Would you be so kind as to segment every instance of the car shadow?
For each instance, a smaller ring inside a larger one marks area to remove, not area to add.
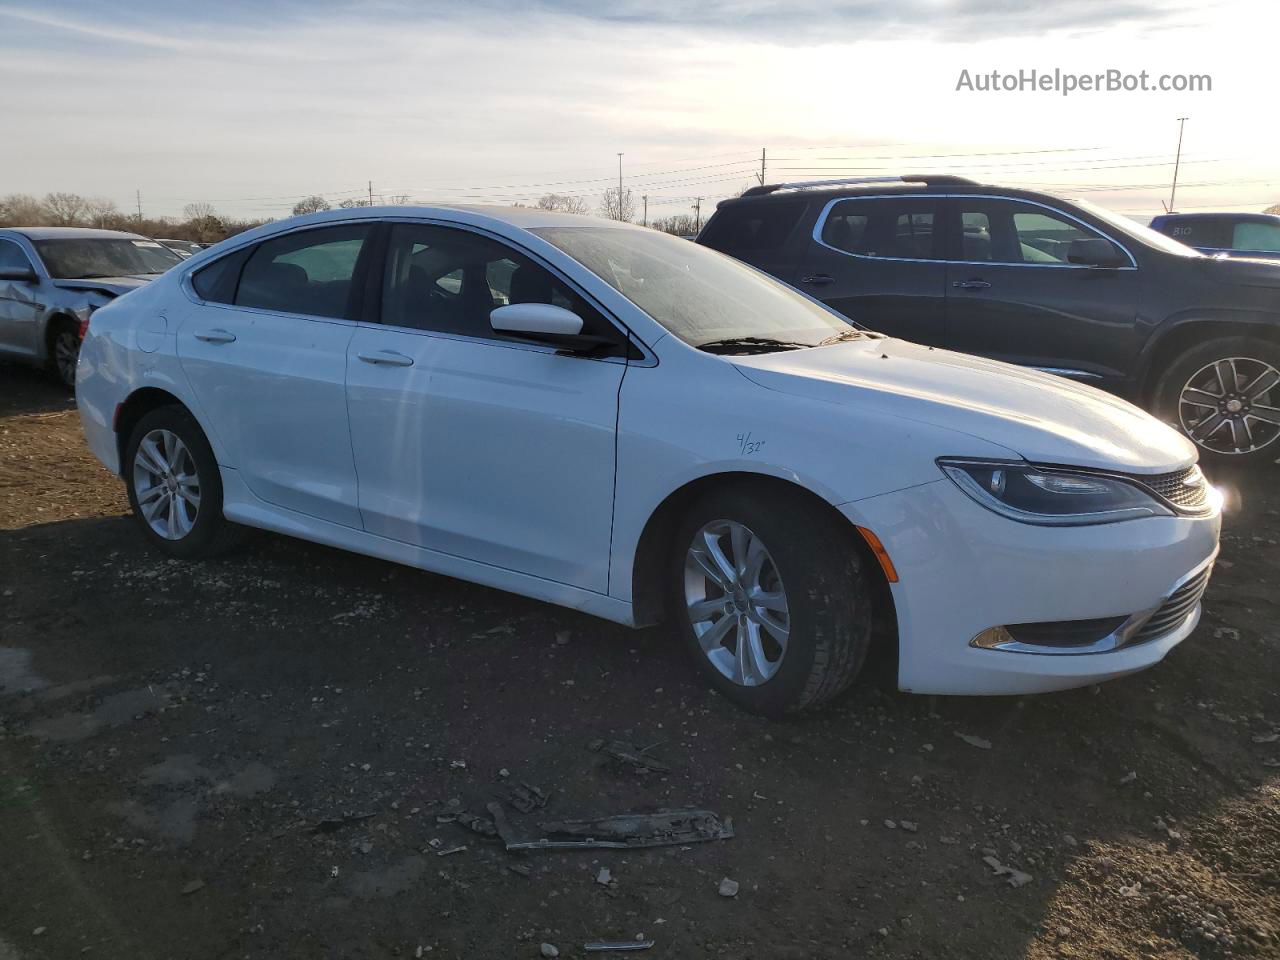
[[[28,366],[0,361],[0,418],[28,414],[58,412],[75,408],[74,395],[46,372]]]

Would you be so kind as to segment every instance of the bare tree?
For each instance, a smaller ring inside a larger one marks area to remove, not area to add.
[[[649,225],[656,230],[678,236],[692,236],[695,232],[695,221],[692,215],[686,214],[677,214],[655,219]]]
[[[122,216],[114,201],[107,198],[98,197],[85,199],[85,217],[93,226],[104,228],[119,221]]]
[[[543,196],[536,203],[536,207],[543,210],[582,215],[590,214],[590,205],[584,198],[580,197],[551,193]]]
[[[87,203],[84,197],[77,194],[61,192],[53,192],[47,194],[44,199],[43,204],[47,211],[49,218],[54,225],[74,225],[83,221],[87,213]]]
[[[194,202],[186,204],[183,208],[183,215],[186,220],[191,221],[196,221],[211,217],[217,217],[216,211],[211,203],[203,202]]]
[[[396,194],[388,197],[387,202],[392,205],[406,205],[410,203],[411,199],[410,195],[404,194]]]
[[[344,209],[350,209],[371,206],[370,200],[363,198],[348,198],[339,202],[338,207]],[[295,213],[297,212],[295,208]]]
[[[0,226],[33,226],[44,225],[48,213],[36,197],[25,194],[10,194],[0,199]]]
[[[293,215],[297,216],[324,211],[331,209],[330,203],[321,196],[317,195],[313,195],[302,200],[295,204],[293,208]]]
[[[1280,203],[1267,207],[1263,212],[1267,214],[1280,215]]]
[[[618,188],[610,187],[604,193],[601,200],[600,209],[601,215],[607,218],[626,221],[634,221],[635,211],[635,204],[632,192],[630,188],[625,189],[619,198]]]

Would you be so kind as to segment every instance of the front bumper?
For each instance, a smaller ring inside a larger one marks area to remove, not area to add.
[[[982,508],[945,479],[840,507],[850,521],[878,534],[900,575],[892,589],[899,629],[899,686],[906,691],[937,694],[1022,694],[1070,688],[1122,676],[1153,665],[1193,631],[1199,618],[1198,601],[1152,638],[1143,640],[1141,623],[1124,640],[1093,652],[1032,650],[973,645],[974,639],[1001,625],[1135,618],[1159,610],[1189,576],[1211,564],[1217,549],[1221,515],[1193,518],[1156,517],[1083,527],[1037,527],[1006,519]]]

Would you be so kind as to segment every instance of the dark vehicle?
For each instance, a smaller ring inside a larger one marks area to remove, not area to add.
[[[1212,213],[1178,214],[1157,215],[1151,222],[1151,228],[1207,254],[1234,257],[1280,260],[1280,215],[1244,213]]]
[[[1280,265],[1205,256],[1171,238],[1090,203],[947,176],[914,176],[888,179],[764,185],[721,203],[697,240],[788,282],[860,324],[896,337],[1037,368],[1107,389],[1146,407],[1184,431],[1209,458],[1238,462],[1280,454]]]
[[[135,234],[115,231],[67,227],[17,227],[0,229],[0,357],[46,367],[68,387],[74,387],[79,348],[93,310],[134,289],[178,263],[182,259],[160,243]]]

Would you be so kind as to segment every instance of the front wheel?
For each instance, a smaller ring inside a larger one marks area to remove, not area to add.
[[[1248,463],[1280,457],[1280,345],[1250,337],[1235,337],[1212,341],[1193,347],[1176,358],[1161,378],[1154,393],[1157,413],[1180,429],[1200,448],[1203,460],[1219,463]]]
[[[702,676],[723,695],[752,712],[775,717],[824,704],[844,690],[858,673],[868,649],[872,617],[871,586],[862,556],[845,530],[802,499],[788,494],[762,496],[744,489],[721,491],[697,500],[676,532],[669,571],[669,609]]]
[[[49,360],[50,370],[68,390],[74,390],[76,382],[76,373],[81,342],[76,328],[68,321],[60,321],[49,339]]]

